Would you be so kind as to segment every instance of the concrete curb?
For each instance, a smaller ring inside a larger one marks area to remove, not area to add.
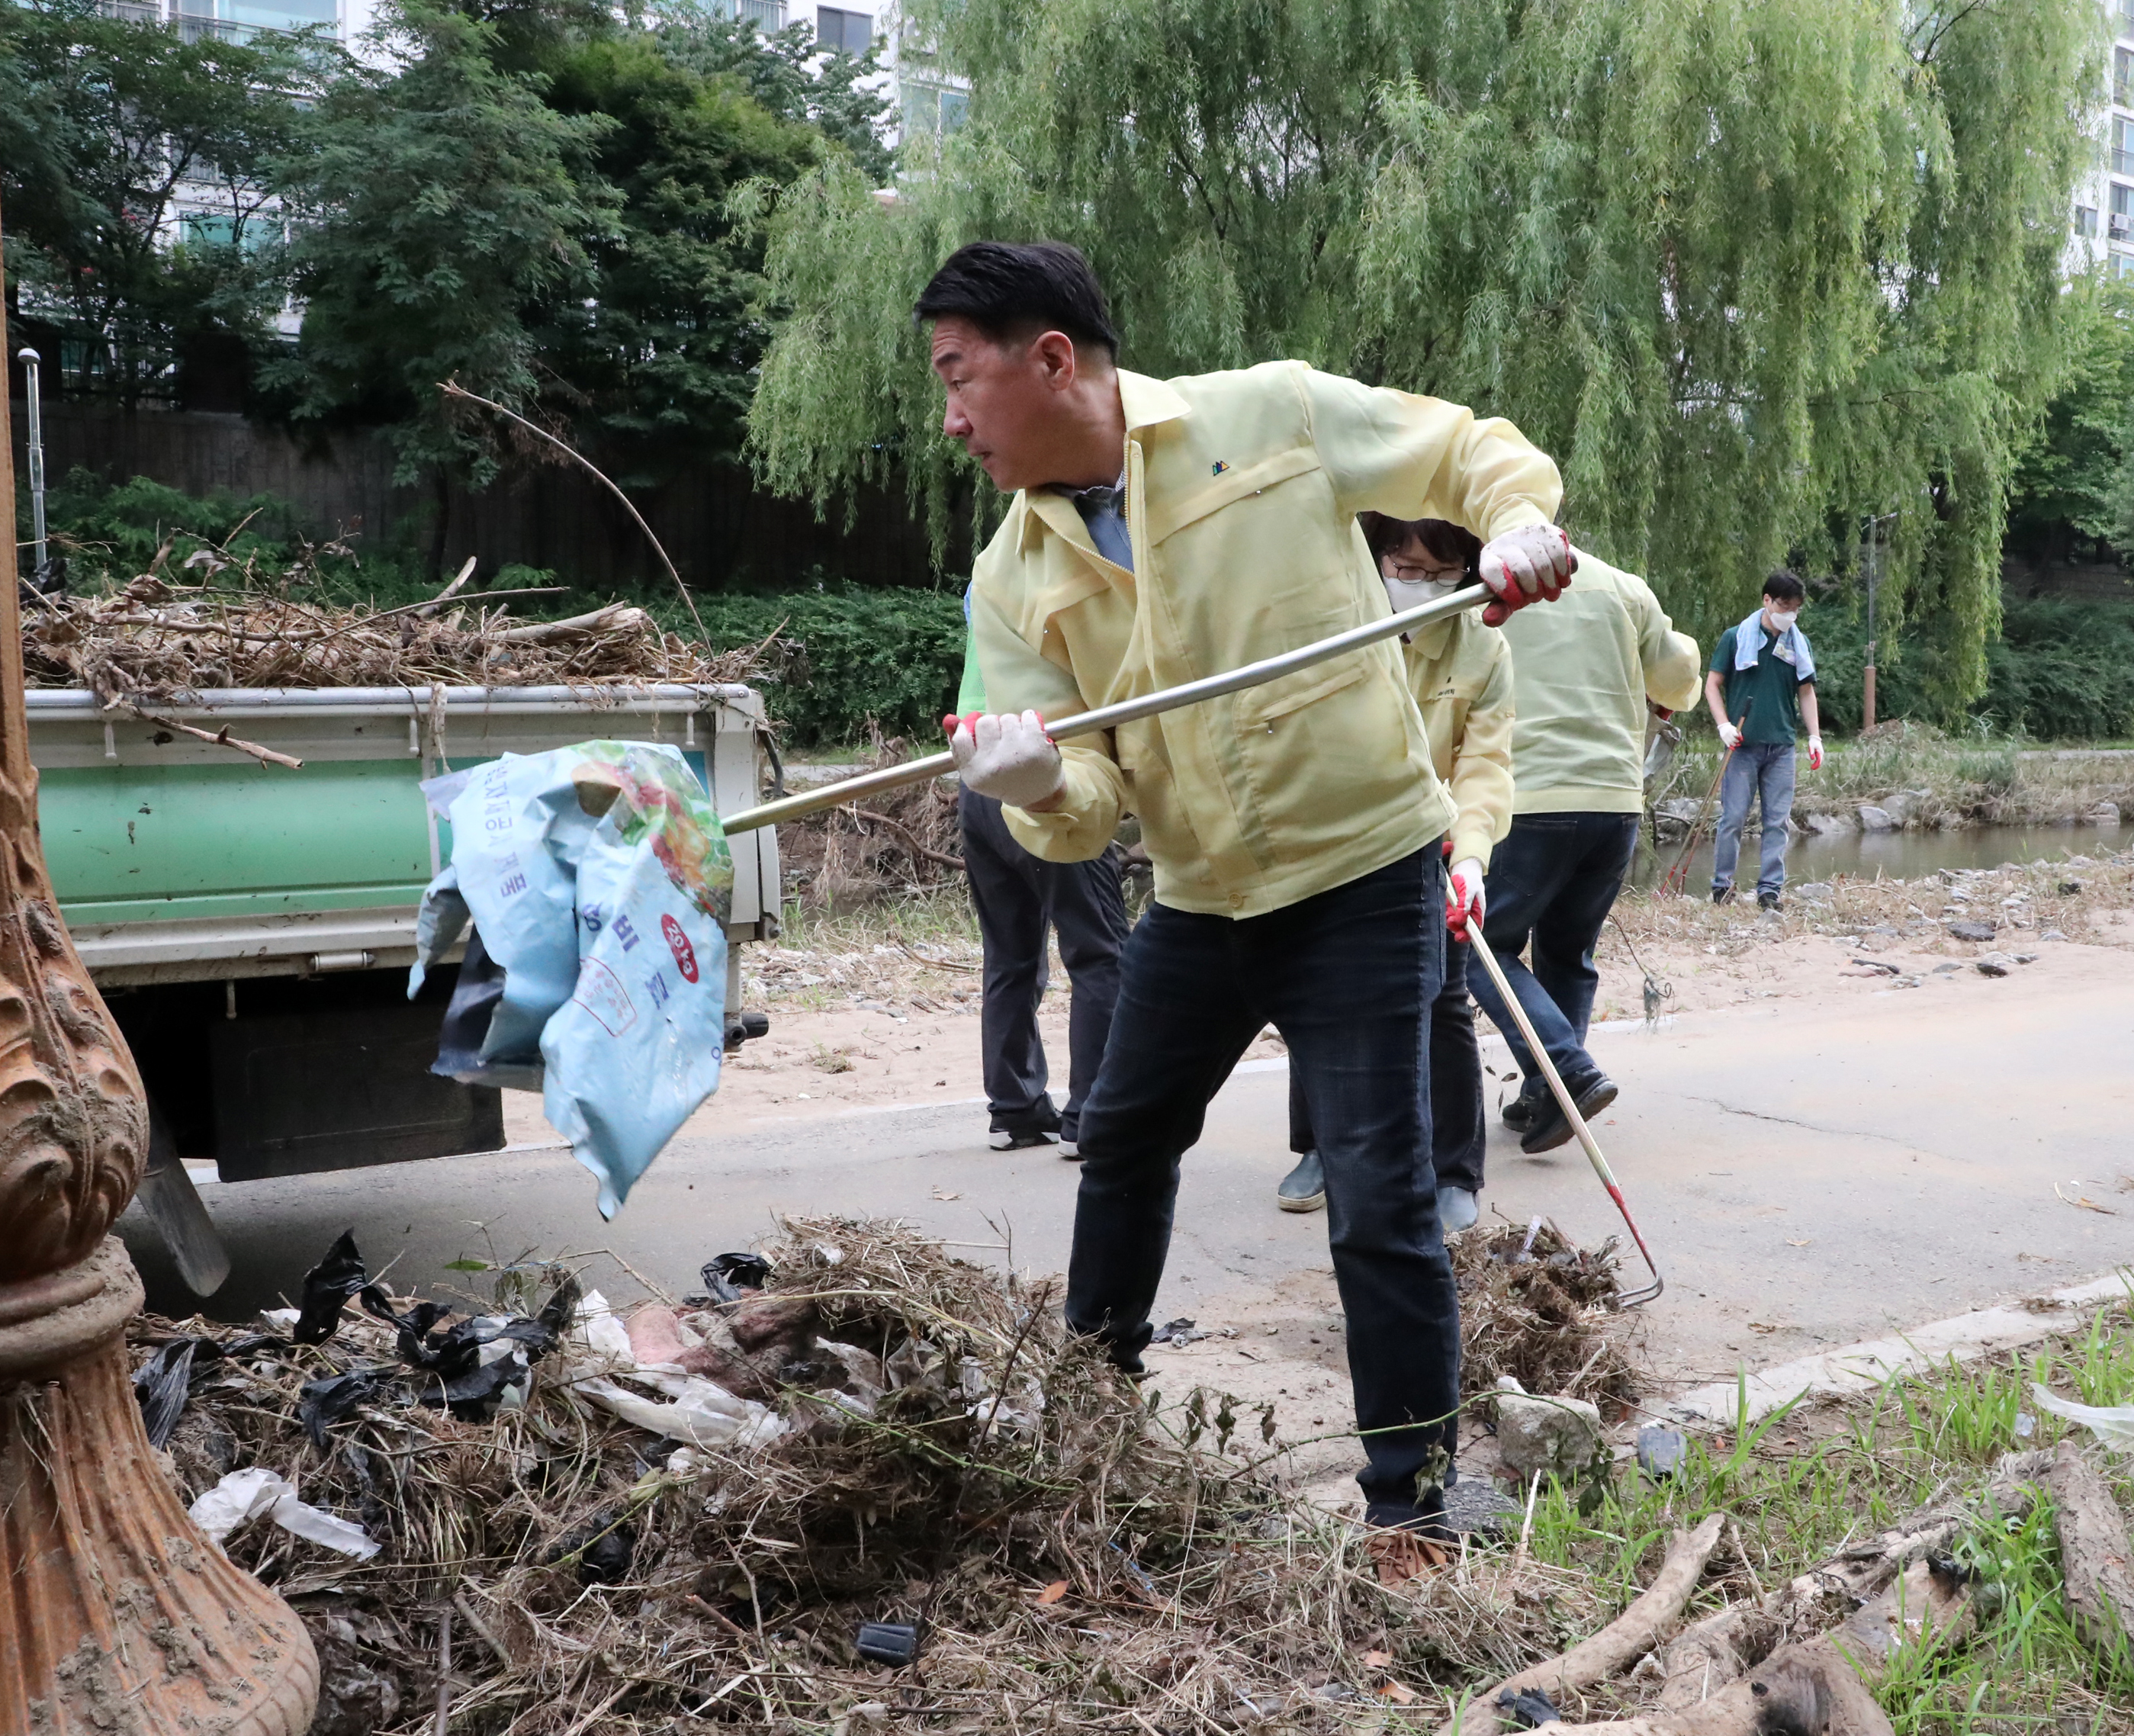
[[[1862,1395],[1895,1376],[1950,1361],[1967,1361],[2028,1345],[2067,1329],[2082,1311],[2115,1299],[2134,1298],[2134,1267],[2122,1267],[2103,1277],[2050,1293],[2032,1303],[1981,1310],[1924,1325],[1904,1333],[1861,1342],[1747,1374],[1747,1421],[1755,1422],[1803,1396]],[[1738,1381],[1699,1385],[1665,1401],[1666,1412],[1687,1425],[1733,1424],[1741,1415],[1742,1393]]]

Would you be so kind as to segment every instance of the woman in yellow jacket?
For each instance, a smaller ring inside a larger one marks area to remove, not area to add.
[[[1470,612],[1402,639],[1407,677],[1425,724],[1436,771],[1458,809],[1444,846],[1453,866],[1447,882],[1444,985],[1430,1012],[1430,1092],[1437,1206],[1446,1235],[1471,1226],[1478,1218],[1485,1135],[1481,1067],[1466,977],[1466,923],[1483,918],[1483,879],[1493,845],[1509,832],[1513,801],[1512,742],[1514,717],[1511,656],[1504,636]],[[1480,539],[1445,520],[1398,520],[1369,511],[1359,515],[1361,526],[1395,611],[1412,607],[1476,581]],[[1291,1094],[1292,1148],[1301,1160],[1277,1187],[1277,1202],[1285,1211],[1306,1212],[1324,1208],[1323,1174],[1303,1095],[1293,1081]]]

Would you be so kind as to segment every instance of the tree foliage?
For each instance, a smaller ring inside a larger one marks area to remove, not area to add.
[[[1335,0],[1306,7],[1263,0],[921,0],[917,13],[973,89],[969,118],[883,210],[861,178],[835,167],[792,188],[769,217],[772,291],[794,310],[767,359],[751,424],[758,469],[774,486],[828,504],[860,480],[900,480],[943,539],[963,462],[938,438],[938,399],[907,310],[933,266],[965,239],[1055,235],[1089,251],[1113,293],[1130,366],[1161,375],[1286,356],[1512,417],[1562,466],[1567,524],[1595,552],[1650,575],[1673,611],[1706,637],[1743,612],[1762,573],[1784,559],[1845,571],[1863,514],[1901,512],[1882,605],[1891,624],[1909,617],[1917,675],[1938,706],[1959,707],[1983,682],[2006,487],[2021,438],[2065,366],[2060,270],[2069,199],[2101,65],[2100,26],[2089,0],[1998,0],[1864,8],[1852,0]]]
[[[595,277],[585,238],[614,223],[618,197],[593,172],[593,151],[613,123],[605,117],[561,115],[544,104],[536,79],[495,65],[498,26],[420,3],[387,13],[379,39],[398,66],[361,66],[336,82],[307,120],[303,153],[287,161],[281,180],[303,224],[293,250],[295,288],[307,303],[298,351],[285,370],[301,418],[352,413],[386,423],[397,447],[403,481],[460,465],[485,481],[498,465],[490,432],[456,420],[440,396],[438,384],[451,379],[485,396],[525,400],[538,388],[534,322],[540,307],[563,295],[588,293]]]
[[[2106,280],[2081,285],[2070,310],[2069,365],[2063,389],[2050,400],[2016,468],[2010,497],[2009,544],[2018,553],[2045,559],[2069,559],[2082,552],[2100,554],[2105,546],[2134,550],[2134,291],[2124,281]]]
[[[248,46],[208,36],[191,43],[162,27],[104,17],[89,0],[42,0],[0,7],[0,207],[7,225],[8,276],[27,328],[49,327],[81,348],[79,366],[124,403],[170,389],[176,372],[211,347],[255,350],[271,341],[268,322],[281,298],[272,260],[281,229],[269,166],[291,142],[303,96],[316,91],[339,63],[333,46],[308,36],[269,36]],[[210,200],[219,233],[172,231],[180,189]]]

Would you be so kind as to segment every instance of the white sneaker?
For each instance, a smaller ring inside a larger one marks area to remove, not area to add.
[[[1077,1140],[1060,1136],[1057,1140],[1058,1153],[1062,1158],[1068,1161],[1079,1161],[1079,1144]]]
[[[1479,1200],[1476,1193],[1455,1186],[1437,1188],[1436,1196],[1443,1234],[1448,1237],[1474,1226],[1479,1218]]]

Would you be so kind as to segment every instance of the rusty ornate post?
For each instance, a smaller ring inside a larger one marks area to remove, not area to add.
[[[302,1622],[276,1594],[231,1564],[196,1529],[157,1468],[131,1387],[122,1330],[144,1298],[138,1273],[110,1227],[140,1182],[148,1136],[143,1093],[130,1056],[60,921],[41,858],[25,708],[17,590],[12,452],[7,395],[0,392],[0,1730],[31,1736],[302,1735],[312,1719],[319,1666]],[[4,307],[0,307],[0,357],[7,354]]]

